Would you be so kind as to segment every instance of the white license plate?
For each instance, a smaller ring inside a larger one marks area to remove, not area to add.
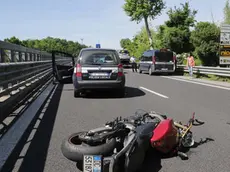
[[[109,76],[109,73],[91,73],[90,76]]]
[[[83,168],[83,172],[102,172],[102,156],[98,155],[84,155]]]
[[[110,79],[110,76],[89,76],[89,79]]]
[[[165,68],[162,68],[161,70],[165,70],[164,71],[169,69]]]

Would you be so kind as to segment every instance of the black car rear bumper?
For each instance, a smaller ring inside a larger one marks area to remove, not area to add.
[[[94,80],[87,80],[81,81],[77,80],[77,79],[75,76],[73,82],[75,90],[90,89],[114,89],[112,88],[117,89],[121,89],[125,87],[125,78],[123,78],[120,80],[113,80],[115,81],[107,80],[96,81]]]

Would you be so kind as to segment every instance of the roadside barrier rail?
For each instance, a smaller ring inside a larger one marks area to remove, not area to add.
[[[193,68],[193,72],[197,74],[204,74],[209,75],[207,74],[213,75],[225,77],[230,77],[230,68],[216,67],[212,67],[200,66],[196,66]],[[183,70],[185,72],[189,72],[188,68],[184,65],[178,65],[177,68],[177,70]]]
[[[34,49],[6,42],[0,40],[0,63],[6,63],[19,62],[38,61],[42,61],[51,60],[52,58],[52,54],[47,52],[36,49]],[[65,57],[64,53],[63,55],[58,56],[55,58],[60,59],[64,59]]]
[[[18,45],[13,44],[2,41],[0,41],[0,122],[2,122],[24,99],[30,95],[30,93],[44,84],[52,77],[53,70],[52,69],[52,53],[49,53],[38,50],[25,47]],[[61,53],[54,55],[56,63],[62,65],[68,65],[72,62],[70,58],[67,58],[67,56]]]

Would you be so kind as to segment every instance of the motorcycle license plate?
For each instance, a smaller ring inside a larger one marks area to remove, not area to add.
[[[83,172],[102,172],[102,161],[103,163],[102,156],[100,155],[84,155],[83,166]]]

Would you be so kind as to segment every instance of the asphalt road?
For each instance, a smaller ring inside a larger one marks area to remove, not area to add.
[[[143,109],[147,111],[152,110],[163,113],[167,113],[169,117],[186,122],[194,111],[196,112],[197,118],[205,122],[205,125],[192,128],[196,141],[207,138],[212,141],[207,142],[196,147],[190,150],[189,155],[189,160],[183,161],[178,157],[154,160],[150,158],[146,165],[150,169],[143,171],[161,172],[229,172],[230,164],[230,91],[228,90],[175,80],[159,76],[151,76],[144,74],[133,73],[129,71],[127,74],[127,94],[125,98],[116,98],[111,94],[105,92],[102,96],[100,93],[95,93],[85,98],[73,98],[73,88],[72,84],[66,84],[57,88],[50,103],[41,115],[32,131],[32,133],[27,141],[20,143],[24,148],[9,164],[4,171],[35,172],[73,172],[77,171],[75,163],[69,161],[61,154],[60,146],[63,139],[74,132],[91,129],[100,126],[107,121],[119,116],[129,116],[138,109]]]

